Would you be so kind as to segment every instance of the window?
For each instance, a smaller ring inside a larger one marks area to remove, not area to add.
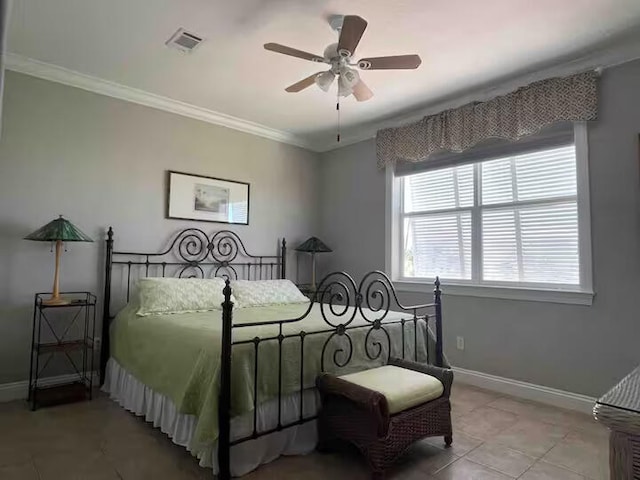
[[[427,282],[438,276],[448,284],[580,292],[590,292],[590,247],[588,227],[588,203],[580,202],[578,161],[576,143],[570,141],[560,145],[547,145],[515,152],[483,157],[477,155],[473,162],[410,173],[394,179],[397,211],[395,217],[397,246],[394,279],[407,282]],[[586,205],[586,215],[580,206]]]

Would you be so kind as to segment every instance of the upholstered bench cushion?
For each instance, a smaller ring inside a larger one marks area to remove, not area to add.
[[[368,389],[376,391],[384,395],[387,401],[390,414],[394,414],[440,397],[444,391],[444,386],[438,379],[430,375],[392,365],[388,365],[346,375],[340,376],[341,379]]]

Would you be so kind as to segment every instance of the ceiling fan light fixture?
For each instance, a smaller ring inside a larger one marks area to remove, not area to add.
[[[353,89],[345,82],[342,76],[340,76],[338,80],[338,95],[341,97],[346,97],[352,94],[353,93]]]
[[[338,82],[339,89],[338,94],[345,97],[353,93],[353,89],[360,81],[360,77],[357,71],[347,67],[345,67],[340,69],[340,76]]]
[[[334,73],[330,70],[320,74],[316,76],[314,81],[319,88],[327,93],[335,78]]]

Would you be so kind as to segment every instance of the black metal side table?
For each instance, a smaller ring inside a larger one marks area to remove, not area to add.
[[[89,292],[62,292],[62,296],[68,299],[68,304],[46,304],[49,293],[35,293],[33,319],[30,376],[28,398],[32,411],[39,407],[91,399],[92,393],[94,364],[96,305],[96,296]],[[66,362],[74,369],[70,375],[58,375],[51,377],[42,377],[45,371],[55,357],[66,358]]]
[[[314,289],[311,284],[296,284],[297,288],[301,291],[301,293],[311,299],[315,296],[316,291],[315,287]]]
[[[330,297],[333,290],[331,286],[325,286],[322,291],[319,290],[311,284],[298,284],[296,285],[300,292],[311,300],[315,298],[316,302],[320,303],[324,300],[329,301],[329,297]]]

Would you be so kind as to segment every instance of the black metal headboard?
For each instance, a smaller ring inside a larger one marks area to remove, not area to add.
[[[119,273],[119,292],[128,303],[131,293],[132,279],[151,276],[155,277],[204,278],[222,277],[232,279],[242,279],[253,280],[286,278],[286,240],[282,239],[276,255],[253,255],[248,253],[243,242],[236,233],[228,230],[217,231],[209,235],[199,228],[189,228],[176,233],[166,250],[159,252],[127,252],[114,250],[114,230],[109,226],[106,242],[105,277],[103,304],[102,342],[100,362],[102,382],[110,349],[109,328],[113,316],[111,312],[112,298],[114,291],[114,273]]]

